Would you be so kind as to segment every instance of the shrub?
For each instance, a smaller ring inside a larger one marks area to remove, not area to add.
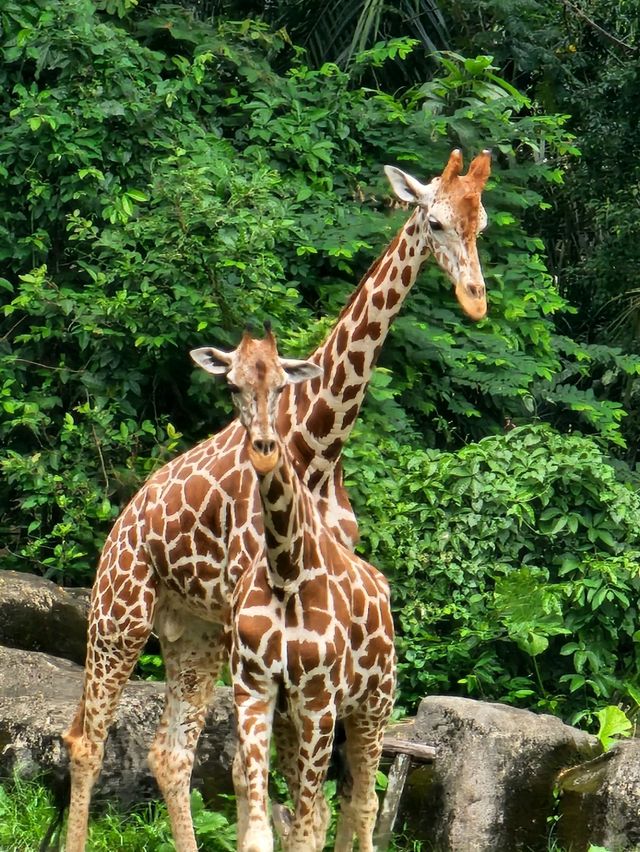
[[[513,702],[570,716],[583,709],[622,700],[633,706],[640,703],[638,686],[640,623],[637,601],[640,588],[640,494],[620,474],[631,480],[630,471],[616,470],[594,440],[579,434],[563,435],[539,424],[488,437],[453,454],[427,451],[370,435],[365,429],[347,451],[348,483],[361,519],[362,549],[390,577],[399,632],[401,701],[411,707],[426,692],[463,692],[483,698]]]

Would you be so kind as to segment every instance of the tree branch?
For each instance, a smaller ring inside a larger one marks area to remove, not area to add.
[[[629,51],[635,53],[639,50],[634,46],[622,41],[607,31],[597,24],[590,18],[578,7],[568,0],[561,0],[562,3],[571,11],[581,18],[591,27],[612,43]]]

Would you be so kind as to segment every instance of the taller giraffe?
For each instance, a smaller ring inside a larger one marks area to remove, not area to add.
[[[145,483],[118,518],[104,546],[92,593],[84,690],[76,715],[64,738],[70,752],[71,792],[66,852],[84,851],[91,791],[101,767],[105,742],[122,690],[153,628],[160,637],[167,673],[166,706],[148,758],[167,804],[178,852],[197,852],[189,805],[189,782],[195,749],[225,652],[224,629],[228,622],[230,597],[239,577],[265,545],[255,473],[246,454],[243,427],[237,421],[163,467]],[[355,420],[384,339],[424,261],[432,252],[453,284],[462,309],[476,320],[486,314],[486,294],[476,248],[476,235],[487,223],[480,197],[490,171],[490,152],[478,154],[463,177],[461,152],[454,150],[442,174],[425,185],[401,171],[387,166],[387,175],[401,200],[416,203],[415,211],[384,253],[369,269],[328,337],[310,358],[323,368],[323,377],[281,395],[277,425],[298,474],[307,486],[327,526],[349,547],[357,538],[357,524],[343,487],[339,456]]]
[[[338,540],[352,546],[358,538],[357,523],[342,483],[340,456],[358,414],[378,356],[391,325],[413,285],[426,259],[433,255],[450,280],[461,308],[473,320],[481,320],[487,313],[486,290],[475,239],[487,224],[487,217],[481,202],[481,194],[490,173],[491,155],[487,149],[473,160],[465,176],[460,175],[463,164],[461,152],[457,149],[452,152],[443,174],[425,185],[397,168],[386,166],[385,172],[400,201],[416,204],[414,212],[385,251],[371,266],[342,312],[329,336],[309,358],[322,367],[324,377],[307,386],[295,386],[285,391],[280,407],[279,431],[290,448],[297,473],[315,496],[321,513]]]

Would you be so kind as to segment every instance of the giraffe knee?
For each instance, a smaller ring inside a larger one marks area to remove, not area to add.
[[[379,804],[378,798],[374,790],[368,795],[363,796],[355,805],[353,815],[355,831],[361,852],[371,852],[373,849],[373,836]]]
[[[71,777],[77,779],[81,776],[85,776],[92,785],[96,781],[102,765],[104,750],[104,744],[100,741],[93,741],[83,734],[77,735],[72,727],[62,737],[68,751]]]
[[[168,763],[168,752],[155,742],[154,742],[149,750],[147,760],[152,773],[157,781],[158,785],[163,793],[169,780],[171,772]]]
[[[194,754],[184,749],[176,750],[170,750],[161,743],[154,742],[148,754],[148,763],[161,791],[165,797],[174,790],[182,789],[185,785],[188,787],[191,776],[194,758]]]
[[[80,738],[83,734],[84,730],[85,708],[85,700],[83,696],[80,702],[73,720],[67,731],[62,736],[63,741],[69,750],[71,749],[72,742]]]

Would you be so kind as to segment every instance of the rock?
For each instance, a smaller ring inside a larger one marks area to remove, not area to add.
[[[431,696],[421,702],[415,722],[408,730],[410,740],[437,747],[437,755],[433,765],[416,771],[411,775],[403,808],[404,817],[413,832],[429,841],[438,852],[515,852],[519,850],[547,850],[548,817],[553,812],[553,792],[556,775],[560,769],[591,758],[599,752],[600,744],[596,738],[566,725],[556,718],[502,705],[455,697]]]
[[[29,651],[40,651],[84,665],[86,650],[87,622],[90,603],[91,588],[63,588],[46,579],[33,575],[10,571],[0,570],[0,644]],[[144,650],[145,654],[160,654],[158,638],[151,633]]]
[[[13,571],[0,570],[0,644],[30,651],[41,651],[84,665],[86,646],[87,619],[90,592],[86,589],[67,591],[50,581],[37,576]]]
[[[618,742],[609,752],[595,759],[563,772],[558,776],[558,785],[563,792],[561,803],[561,817],[558,828],[559,842],[570,852],[586,852],[591,845],[600,846],[618,852],[636,852],[640,847],[640,738]]]
[[[83,669],[76,664],[38,652],[29,652],[0,646],[0,776],[10,776],[16,769],[27,778],[42,774],[60,779],[67,772],[67,754],[60,735],[72,721],[82,689]],[[125,807],[160,796],[147,764],[147,754],[163,705],[164,683],[137,681],[126,686],[106,745],[104,767],[95,789],[94,801],[116,801]],[[219,687],[200,742],[193,782],[207,794],[231,791],[231,766],[235,749],[235,737],[231,689]]]

